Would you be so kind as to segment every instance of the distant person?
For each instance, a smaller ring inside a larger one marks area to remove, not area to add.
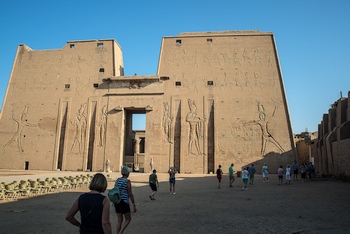
[[[249,175],[249,173],[246,167],[244,167],[242,173],[242,177],[243,185],[242,190],[248,190],[247,186]]]
[[[256,172],[256,170],[253,163],[252,165],[251,163],[251,165],[248,170],[249,174],[249,184],[252,185],[254,184],[254,176]]]
[[[118,178],[115,183],[119,186],[121,195],[121,201],[119,204],[115,204],[115,210],[117,214],[118,219],[117,228],[117,234],[119,234],[123,233],[131,221],[131,217],[129,201],[130,199],[133,205],[133,210],[135,214],[136,210],[136,205],[134,197],[132,191],[132,187],[131,182],[128,178],[130,173],[129,167],[123,166],[121,171],[122,177]]]
[[[94,175],[89,186],[90,192],[82,194],[79,197],[74,203],[68,212],[66,216],[66,220],[80,229],[80,233],[104,233],[111,234],[110,211],[110,201],[107,196],[100,194],[106,191],[107,185],[107,179],[102,173],[98,173]],[[80,212],[80,222],[74,217],[79,210]]]
[[[283,184],[283,175],[284,173],[283,166],[280,166],[277,171],[279,183],[279,185]]]
[[[221,167],[221,166],[220,164],[216,172],[217,177],[218,181],[218,189],[220,189],[221,182],[223,173]]]
[[[289,184],[290,186],[291,182],[291,169],[289,163],[286,168],[286,184]]]
[[[170,193],[171,194],[175,195],[176,194],[175,189],[175,175],[177,172],[176,168],[175,167],[171,167],[168,171],[169,175]]]
[[[296,161],[294,161],[293,165],[292,163],[293,175],[294,181],[297,181],[297,179],[299,171],[298,172],[299,168],[299,167]]]
[[[268,167],[266,163],[265,163],[263,167],[262,166],[262,170],[263,182],[269,182],[268,178],[269,174],[268,171]]]
[[[149,198],[152,200],[155,200],[154,195],[155,195],[157,191],[157,187],[159,187],[159,183],[157,177],[156,170],[154,169],[152,174],[149,177],[149,187],[150,185],[152,192],[150,196],[149,194]]]
[[[307,177],[306,179],[307,173],[307,168],[305,163],[302,163],[301,167],[300,168],[301,178],[303,183],[305,181],[306,183]]]
[[[233,165],[234,167],[234,165],[233,162],[229,168],[229,187],[233,187],[233,183],[235,180],[234,173]]]
[[[311,161],[309,164],[309,179],[312,179],[310,178],[315,177],[315,168],[313,164],[312,163]]]

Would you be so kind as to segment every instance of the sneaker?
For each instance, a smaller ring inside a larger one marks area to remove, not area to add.
[[[249,188],[245,188],[246,192],[248,189]]]
[[[175,192],[171,193],[174,195],[177,193]]]
[[[171,191],[170,194],[173,194]]]
[[[244,188],[244,186],[242,189],[243,192]]]
[[[152,197],[153,196],[149,196],[150,199],[153,200]]]

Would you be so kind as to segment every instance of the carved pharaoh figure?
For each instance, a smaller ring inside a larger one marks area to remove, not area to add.
[[[85,103],[83,104],[82,104],[78,111],[77,115],[75,120],[70,122],[71,126],[73,126],[75,129],[75,134],[73,142],[71,149],[71,153],[72,152],[74,148],[78,143],[78,149],[80,154],[81,152],[82,147],[84,140],[85,142],[86,132],[87,122],[85,114],[86,108],[86,103]]]
[[[286,151],[281,147],[281,146],[274,138],[270,133],[268,129],[268,121],[263,105],[261,105],[259,101],[257,101],[259,114],[259,119],[258,121],[254,121],[254,123],[258,124],[261,128],[262,134],[262,142],[261,155],[264,155],[267,143],[270,142],[274,144],[282,153]]]
[[[197,108],[195,102],[189,98],[188,103],[190,111],[187,115],[186,117],[186,121],[188,122],[190,126],[190,130],[188,146],[188,153],[191,154],[201,154],[200,144],[199,143],[199,139],[203,137],[202,132],[202,124],[203,120],[198,117],[196,112]],[[193,153],[193,146],[194,146],[197,152],[198,153]]]
[[[99,125],[99,145],[100,147],[104,145],[105,139],[106,124],[107,116],[107,110],[106,105],[101,109],[101,113]]]
[[[173,119],[170,114],[170,110],[168,102],[164,102],[163,104],[164,108],[163,118],[162,121],[164,132],[166,136],[168,142],[171,142],[171,129],[172,119]]]

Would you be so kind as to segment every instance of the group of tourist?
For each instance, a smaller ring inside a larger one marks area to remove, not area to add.
[[[285,174],[286,181],[285,184],[291,185],[291,178],[293,174],[294,181],[298,181],[299,167],[296,161],[292,165],[292,167],[288,164],[285,169],[281,165],[277,170],[279,185],[283,184],[283,178]],[[247,186],[249,181],[250,186],[254,184],[256,170],[253,163],[248,167],[244,167],[241,173],[242,177],[243,185],[242,190],[248,190]],[[306,181],[311,178],[315,176],[315,168],[311,161],[310,164],[302,163],[300,167],[300,171],[302,182]],[[232,163],[228,169],[229,181],[229,187],[233,187],[233,183],[235,180],[233,167],[235,165]],[[263,182],[269,182],[269,172],[268,165],[265,163],[262,167],[262,172]],[[223,174],[220,164],[216,172],[218,183],[218,188],[220,188]]]
[[[101,194],[105,192],[108,184],[105,176],[101,172],[94,175],[89,186],[90,192],[80,195],[69,210],[66,216],[66,220],[78,227],[81,234],[88,233],[100,233],[111,234],[112,232],[110,217],[110,201],[108,197]],[[116,230],[117,228],[117,234],[122,234],[130,223],[131,217],[130,200],[132,204],[134,213],[136,212],[136,205],[132,189],[131,182],[128,178],[130,174],[130,171],[128,167],[122,167],[121,173],[122,177],[116,180],[115,185],[119,188],[121,200],[118,204],[114,203],[114,205],[118,220]],[[149,185],[152,191],[149,197],[152,201],[156,199],[154,197],[159,187],[159,183],[155,168],[149,178]],[[177,171],[175,167],[171,167],[168,171],[169,175],[170,194],[175,195],[175,175]],[[75,217],[79,210],[80,214],[80,222]]]
[[[112,234],[110,218],[110,199],[106,196],[102,195],[106,190],[108,185],[106,177],[101,172],[94,175],[89,186],[90,192],[80,195],[69,210],[66,216],[66,220],[72,224],[79,227],[80,233],[103,233]],[[119,203],[114,205],[118,220],[116,229],[118,234],[122,234],[129,224],[131,220],[131,216],[130,201],[131,201],[134,213],[136,212],[136,205],[132,189],[131,182],[128,178],[131,170],[127,167],[122,167],[121,173],[122,177],[116,180],[115,185],[119,187],[121,199]],[[298,178],[299,170],[299,166],[296,161],[291,165],[287,165],[285,169],[281,165],[277,171],[279,184],[283,184],[283,176],[286,175],[286,184],[291,184],[291,179],[292,173],[295,182]],[[242,190],[248,190],[248,183],[253,186],[256,170],[253,163],[248,167],[244,167],[242,171],[242,177],[243,185]],[[310,162],[308,166],[306,163],[301,164],[300,171],[302,182],[315,176],[315,170],[314,165]],[[152,201],[155,200],[155,195],[159,187],[159,183],[155,168],[149,176],[149,185],[152,191],[149,197]],[[170,193],[175,195],[175,175],[177,171],[175,167],[171,167],[168,171],[169,175]],[[266,162],[262,167],[262,172],[263,182],[269,182],[269,170]],[[233,182],[235,181],[233,165],[233,162],[228,169],[229,181],[229,187],[233,187]],[[223,173],[221,164],[216,171],[216,175],[219,183],[218,187],[220,190]],[[80,222],[74,217],[80,210]]]

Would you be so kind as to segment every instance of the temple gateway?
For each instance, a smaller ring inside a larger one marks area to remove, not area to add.
[[[182,33],[176,36],[163,37],[156,75],[144,75],[124,76],[124,69],[121,46],[114,39],[98,40],[70,41],[61,49],[49,50],[33,50],[23,43],[18,46],[3,105],[0,122],[1,169],[84,171],[120,171],[121,165],[127,165],[135,171],[148,172],[155,168],[160,172],[165,172],[174,165],[181,173],[195,173],[204,174],[214,172],[220,163],[225,168],[234,162],[236,170],[253,162],[259,170],[264,163],[268,164],[272,171],[295,160],[295,150],[285,91],[274,36],[271,32],[249,31],[224,31],[217,32]],[[131,127],[134,114],[145,114],[145,130],[135,130]]]

